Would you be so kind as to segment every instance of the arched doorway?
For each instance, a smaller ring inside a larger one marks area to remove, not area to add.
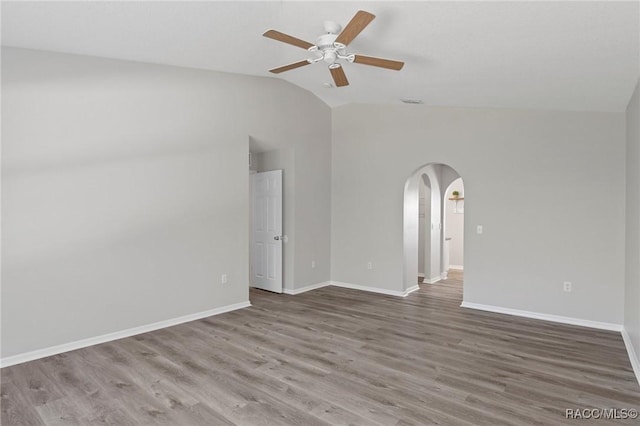
[[[439,163],[430,163],[423,166],[414,172],[406,181],[404,191],[403,228],[404,265],[403,277],[405,290],[415,288],[418,282],[419,273],[424,274],[424,283],[433,283],[447,277],[450,262],[449,251],[454,237],[445,233],[448,225],[453,226],[456,222],[464,224],[464,196],[462,179],[458,172],[450,166]],[[462,232],[458,231],[456,235],[456,244],[462,242]],[[449,216],[453,209],[458,217]],[[457,200],[453,195],[453,190],[458,192]],[[455,258],[460,262],[461,256]]]

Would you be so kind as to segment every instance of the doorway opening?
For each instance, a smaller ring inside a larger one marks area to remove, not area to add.
[[[254,141],[250,138],[249,163],[249,281],[249,287],[280,293],[284,292],[283,279],[283,243],[287,241],[283,233],[283,169],[272,168],[269,152],[251,150]]]
[[[423,166],[414,172],[405,182],[404,197],[403,240],[404,246],[404,289],[408,290],[416,287],[418,283],[432,284],[448,278],[450,273],[455,280],[461,280],[464,260],[464,183],[458,172],[447,164],[431,163]]]

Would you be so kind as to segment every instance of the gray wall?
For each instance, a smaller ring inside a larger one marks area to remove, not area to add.
[[[319,258],[329,259],[330,223],[329,181],[330,131],[318,132],[316,126],[330,128],[330,109],[313,95],[283,81],[164,66],[8,48],[2,48],[2,174],[2,353],[4,357],[245,301],[248,297],[248,136],[272,145],[298,146],[295,162],[307,168],[305,179],[298,179],[310,192],[319,194],[319,201],[301,212],[314,231],[301,231],[297,244],[300,253],[319,252]],[[329,280],[329,267],[299,273],[303,282]],[[220,285],[220,274],[229,274],[229,284]],[[311,127],[309,117],[318,125]],[[321,162],[314,157],[321,152]]]
[[[331,140],[330,112],[329,119],[325,116],[319,117],[311,112],[304,121],[300,122],[300,126],[307,126],[314,136],[297,141],[294,149],[295,159],[295,227],[296,249],[295,258],[295,289],[331,280],[330,279],[331,267],[330,244],[331,226],[331,144],[323,143]],[[311,268],[312,259],[316,261],[316,268]]]
[[[259,155],[260,171],[282,169],[284,193],[283,202],[283,230],[288,239],[283,248],[283,259],[284,288],[289,289],[296,289],[328,281],[330,277],[330,231],[331,181],[330,177],[331,161],[331,145],[325,142],[331,138],[331,127],[327,120],[317,128],[315,137],[296,141],[296,146],[264,152]],[[314,118],[306,121],[309,127],[316,126],[321,122]],[[312,261],[315,261],[315,268],[312,268]]]
[[[396,290],[402,289],[402,200],[405,180],[423,165],[432,162],[448,164],[463,176],[467,191],[465,242],[465,301],[616,323],[624,321],[620,307],[626,304],[625,324],[638,349],[638,235],[638,97],[637,90],[627,112],[627,203],[626,298],[624,302],[624,154],[624,114],[461,109],[414,106],[348,105],[331,111],[310,93],[278,80],[69,55],[3,48],[2,75],[3,142],[2,177],[2,357],[189,314],[248,300],[248,136],[288,151],[288,165],[275,167],[293,170],[289,214],[295,218],[288,234],[296,252],[284,271],[291,289],[330,280]],[[562,293],[562,281],[573,280],[574,292]],[[219,285],[221,273],[229,273],[229,285]],[[485,226],[485,235],[474,234],[477,223]],[[375,269],[367,271],[366,262],[372,261]]]
[[[622,324],[624,245],[624,113],[606,113],[463,109],[402,105],[348,105],[332,110],[332,280],[400,291],[403,277],[403,191],[406,180],[424,164],[434,162],[448,164],[459,173],[465,183],[465,301],[612,323]],[[573,281],[573,293],[563,293],[562,281]],[[484,226],[484,235],[477,235],[474,230],[479,223]],[[375,263],[372,272],[365,269],[368,259]]]
[[[631,339],[636,355],[640,357],[640,169],[640,79],[626,111],[626,132],[627,137],[626,152],[626,251],[624,325]]]

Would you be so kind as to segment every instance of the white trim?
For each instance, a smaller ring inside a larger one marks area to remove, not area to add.
[[[286,288],[283,290],[285,294],[291,295],[295,295],[320,288],[331,285],[331,281],[327,281],[319,283],[310,285],[296,289],[288,289]]]
[[[440,275],[440,279],[442,280],[446,280],[448,277],[448,272],[442,272]]]
[[[632,344],[631,338],[625,328],[623,327],[621,332],[624,343],[630,360],[631,365],[639,385],[640,385],[640,361],[638,357]]]
[[[54,355],[95,345],[152,331],[224,313],[251,306],[249,301],[238,303],[175,318],[123,330],[85,339],[28,352],[7,357],[0,359],[0,368],[6,367]]]
[[[443,279],[439,276],[437,276],[430,279],[426,279],[422,282],[429,284],[433,284]]]
[[[405,290],[403,296],[404,297],[408,296],[409,294],[414,292],[420,289],[418,284]]]
[[[411,293],[419,290],[419,286],[415,285],[406,290],[402,291],[393,290],[377,288],[342,282],[331,281],[324,282],[307,286],[297,289],[284,289],[284,294],[295,295],[320,288],[327,286],[333,286],[376,293],[401,297],[405,297]]]
[[[533,312],[514,309],[488,305],[479,304],[470,302],[463,301],[460,306],[466,308],[516,316],[542,320],[591,328],[621,332],[623,327],[621,324],[600,322],[576,318],[547,314]]]
[[[456,270],[464,270],[464,269],[463,265],[451,265],[450,263],[449,268],[449,269]]]
[[[403,297],[407,294],[409,294],[404,291],[392,290],[379,288],[375,287],[371,287],[354,284],[334,281],[331,281],[331,285],[333,286],[351,289],[364,291],[377,293],[394,296]]]
[[[418,277],[420,278],[424,278],[425,277],[424,273],[418,273]]]

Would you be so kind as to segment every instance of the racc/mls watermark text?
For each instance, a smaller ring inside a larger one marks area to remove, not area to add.
[[[638,418],[638,410],[633,408],[570,408],[565,410],[565,417],[568,419],[600,419],[619,420],[634,419]]]

